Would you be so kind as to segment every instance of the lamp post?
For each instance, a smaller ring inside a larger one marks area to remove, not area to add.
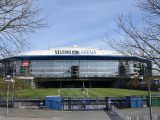
[[[16,80],[12,79],[12,105],[14,101],[15,88],[15,81]]]
[[[7,104],[6,108],[7,106],[6,110],[6,114],[8,117],[9,112],[8,108],[9,104],[9,84],[14,82],[14,81],[10,75],[8,75],[5,77],[5,81],[7,84],[7,91],[6,104]]]
[[[152,120],[152,113],[151,100],[151,89],[150,91],[151,84],[151,80],[150,82],[151,78],[151,73],[150,69],[152,69],[150,67],[146,67],[144,73],[144,78],[142,78],[146,81],[141,84],[143,85],[147,85],[148,97],[149,113],[150,120]],[[146,82],[147,82],[147,83],[146,84]]]
[[[6,102],[7,106],[5,107],[7,107],[6,112],[7,117],[9,112],[8,110],[9,98],[9,84],[7,84],[7,95]]]
[[[150,86],[148,86],[148,91],[149,103],[149,110],[150,120],[152,120],[152,110],[151,103],[151,99]]]
[[[150,89],[151,85],[151,75],[152,77],[151,70],[151,66],[148,66],[145,70],[145,74],[146,78],[144,79],[146,79],[148,83],[147,84],[148,91],[149,103],[149,110],[150,120],[152,120],[152,113],[151,100],[151,93]]]

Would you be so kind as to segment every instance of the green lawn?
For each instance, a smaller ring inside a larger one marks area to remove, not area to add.
[[[23,97],[36,98],[44,98],[46,96],[51,96],[58,95],[58,94],[64,97],[94,97],[94,98],[97,97],[115,97],[113,96],[118,97],[129,96],[133,95],[138,96],[145,96],[147,95],[147,91],[137,90],[123,89],[107,88],[92,88],[86,89],[83,91],[80,90],[82,89],[60,89],[54,88],[50,88],[48,89],[27,89],[18,91],[14,94],[18,97],[22,97],[25,98]],[[160,94],[157,92],[152,92],[152,96],[154,94]]]

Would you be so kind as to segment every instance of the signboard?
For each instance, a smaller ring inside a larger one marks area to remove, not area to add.
[[[69,55],[96,55],[96,50],[87,50],[89,49],[85,50],[86,49],[82,50],[55,50],[55,54],[61,54],[66,55],[64,54]]]

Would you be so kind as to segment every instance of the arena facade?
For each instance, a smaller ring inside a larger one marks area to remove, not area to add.
[[[90,48],[85,48],[75,46],[71,47],[57,48],[45,50],[40,50],[23,53],[16,56],[6,58],[0,60],[1,64],[1,76],[5,77],[6,75],[10,75],[25,80],[30,81],[32,88],[37,87],[50,87],[61,88],[72,87],[77,88],[82,87],[86,87],[90,88],[95,87],[99,88],[102,87],[115,87],[120,88],[126,87],[127,82],[131,79],[134,79],[135,77],[139,77],[139,79],[142,79],[144,74],[145,68],[148,66],[152,66],[150,62],[144,59],[134,56],[126,56],[118,53],[114,51],[110,51],[106,50]]]

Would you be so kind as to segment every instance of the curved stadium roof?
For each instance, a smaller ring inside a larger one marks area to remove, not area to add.
[[[105,50],[92,48],[86,48],[74,46],[72,47],[56,48],[45,50],[39,50],[27,52],[22,53],[17,56],[58,56],[56,55],[61,56],[76,56],[74,55],[82,56],[80,55],[85,56],[89,55],[94,56],[124,56],[124,55],[117,53],[119,52],[109,50]]]
[[[127,56],[119,53],[115,51],[107,50],[98,49],[92,48],[87,48],[74,46],[72,47],[54,48],[53,49],[43,50],[39,50],[27,52],[22,53],[15,56],[5,58],[0,60],[1,61],[5,60],[6,59],[10,59],[14,58],[24,60],[136,60],[140,61],[149,62],[148,60],[138,57],[134,56]]]

